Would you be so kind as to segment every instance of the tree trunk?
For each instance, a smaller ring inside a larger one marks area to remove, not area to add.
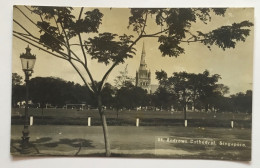
[[[205,107],[205,112],[208,112],[208,104],[206,104]]]
[[[104,112],[102,108],[102,102],[101,97],[102,96],[98,95],[98,107],[100,116],[102,123],[103,132],[104,136],[105,148],[106,152],[106,156],[109,157],[111,155],[110,146],[108,131],[108,129],[106,119]]]
[[[196,111],[195,106],[195,99],[194,97],[192,104],[192,111],[195,112]]]
[[[41,107],[41,110],[42,114],[41,118],[43,121],[43,107]]]
[[[186,112],[186,103],[183,107],[184,115],[184,119],[185,121],[187,117]]]

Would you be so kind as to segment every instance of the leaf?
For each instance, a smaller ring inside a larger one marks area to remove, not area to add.
[[[216,45],[224,50],[228,48],[235,48],[236,44],[236,42],[241,41],[245,42],[247,35],[248,37],[250,33],[250,29],[247,29],[252,26],[254,24],[248,21],[244,21],[240,23],[234,23],[230,26],[223,26],[212,31],[206,34],[204,34],[200,32],[198,32],[198,35],[203,37],[206,40],[203,40],[203,44],[206,45],[210,46],[212,45]]]
[[[134,36],[126,36],[128,35],[119,36],[116,34],[105,32],[106,33],[102,33],[97,36],[93,38],[89,38],[85,43],[87,45],[86,49],[89,54],[90,54],[92,59],[96,59],[99,61],[97,62],[105,63],[106,65],[110,63],[111,62],[123,63],[126,58],[132,58],[135,53],[135,49],[133,48],[129,49],[129,47],[132,42],[131,38]]]

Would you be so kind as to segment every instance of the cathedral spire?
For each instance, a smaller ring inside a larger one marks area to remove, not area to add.
[[[145,65],[146,64],[145,61],[145,55],[146,57],[145,48],[145,44],[143,41],[143,44],[141,56],[141,60],[140,64]]]
[[[146,93],[150,93],[151,89],[151,73],[149,69],[148,70],[147,65],[145,61],[146,54],[145,49],[145,45],[143,41],[143,45],[141,55],[140,65],[139,69],[136,73],[136,86],[140,87],[145,90],[148,92]]]

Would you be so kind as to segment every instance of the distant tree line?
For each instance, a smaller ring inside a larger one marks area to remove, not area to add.
[[[47,105],[45,104],[50,104],[54,106],[61,107],[65,105],[65,104],[72,103],[78,104],[84,102],[88,102],[91,104],[93,104],[91,96],[88,92],[89,92],[87,88],[82,86],[79,84],[73,82],[62,80],[64,79],[53,77],[34,77],[36,78],[32,78],[29,82],[29,98],[32,102],[34,104],[39,106],[37,107],[44,107]],[[22,77],[15,73],[13,75],[13,80],[12,90],[13,92],[12,96],[13,106],[17,105],[17,103],[22,101],[25,100],[25,87],[23,83],[22,85]],[[14,82],[14,81],[18,81],[20,78],[20,82]]]
[[[195,73],[177,72],[168,77],[167,73],[162,70],[160,71],[156,71],[156,78],[159,82],[159,86],[155,93],[149,94],[141,88],[134,85],[134,79],[127,75],[127,68],[115,78],[115,86],[108,83],[105,84],[101,94],[103,98],[103,105],[109,108],[117,110],[124,109],[135,109],[138,107],[144,107],[147,109],[168,110],[183,111],[186,117],[186,110],[193,111],[209,111],[246,112],[251,113],[252,109],[252,91],[248,90],[245,94],[241,92],[230,96],[224,96],[229,92],[229,88],[223,84],[219,84],[218,81],[221,77],[217,74],[211,75],[206,69],[204,72],[196,74]],[[97,107],[97,102],[94,94],[86,87],[76,83],[53,77],[35,77],[30,80],[29,85],[29,98],[35,106],[43,108],[48,104],[58,107],[62,107],[67,104],[80,104],[82,103],[95,108]],[[21,102],[25,100],[25,85],[23,84],[22,77],[16,73],[12,73],[12,106],[17,107],[18,102]]]
[[[154,95],[156,106],[160,106],[165,109],[172,107],[176,110],[184,111],[185,115],[187,109],[194,111],[221,111],[244,112],[252,112],[252,91],[250,90],[246,91],[246,93],[239,93],[226,97],[228,96],[224,96],[229,93],[229,88],[223,84],[219,84],[218,82],[221,77],[219,74],[210,75],[209,71],[205,70],[204,72],[196,74],[195,73],[179,72],[175,72],[172,76],[168,77],[166,72],[162,70],[160,71],[156,71],[156,79],[159,80],[159,87]]]

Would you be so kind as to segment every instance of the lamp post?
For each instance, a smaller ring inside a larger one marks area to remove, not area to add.
[[[28,93],[29,95],[28,87],[29,77],[32,75],[34,66],[36,60],[36,56],[30,53],[31,50],[28,45],[26,49],[26,53],[24,53],[20,54],[21,64],[22,64],[22,68],[25,74],[26,94],[25,105],[25,112],[24,127],[22,133],[23,134],[22,139],[21,147],[22,147],[21,153],[22,153],[26,154],[29,153],[29,126],[28,109]]]

